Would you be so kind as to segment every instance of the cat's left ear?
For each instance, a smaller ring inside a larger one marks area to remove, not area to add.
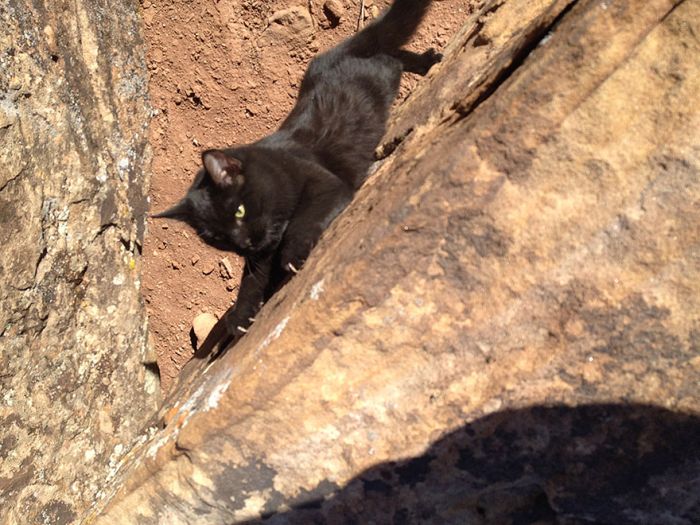
[[[242,162],[238,159],[227,154],[219,150],[207,150],[202,155],[202,160],[206,170],[216,185],[223,187],[238,187],[242,186],[244,179],[242,173]]]

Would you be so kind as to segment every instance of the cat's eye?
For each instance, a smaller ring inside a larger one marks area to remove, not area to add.
[[[240,219],[242,219],[245,215],[245,208],[243,204],[240,204],[238,208],[235,213],[235,218]]]

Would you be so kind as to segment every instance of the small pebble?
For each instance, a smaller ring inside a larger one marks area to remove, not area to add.
[[[338,25],[341,21],[345,13],[345,9],[342,3],[338,0],[327,0],[323,6],[323,10],[325,15],[328,20],[330,27],[334,27]]]
[[[193,319],[192,326],[196,338],[198,342],[203,341],[217,322],[217,318],[211,313],[200,313]]]
[[[222,278],[226,280],[233,278],[233,268],[231,263],[227,257],[224,257],[220,262],[220,273]]]

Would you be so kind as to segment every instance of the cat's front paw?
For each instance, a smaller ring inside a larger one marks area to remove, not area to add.
[[[291,272],[296,274],[301,268],[313,247],[314,242],[310,239],[298,241],[292,244],[289,244],[284,247],[281,253],[281,266],[284,271]]]
[[[226,335],[219,347],[220,350],[224,350],[225,348],[234,344],[247,333],[247,330],[251,323],[250,319],[242,318],[238,311],[230,314],[225,314],[226,330]]]

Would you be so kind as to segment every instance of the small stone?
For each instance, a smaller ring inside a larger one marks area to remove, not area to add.
[[[220,270],[220,274],[223,279],[228,280],[233,277],[233,268],[230,262],[226,256],[219,262]]]
[[[210,275],[214,270],[215,269],[214,266],[208,266],[203,269],[202,272],[205,275]]]
[[[342,20],[345,13],[345,9],[342,3],[338,0],[327,0],[323,6],[323,12],[327,20],[330,27],[335,27],[339,25]]]
[[[199,262],[200,258],[198,255],[196,255],[192,257],[191,262],[192,266],[194,266]]]
[[[198,342],[203,341],[217,322],[217,318],[211,313],[200,313],[193,319],[192,326],[195,336]]]
[[[368,11],[370,14],[371,18],[376,18],[379,16],[380,12],[379,8],[375,5],[373,5],[369,7]]]
[[[179,270],[180,268],[180,264],[175,261],[170,261],[171,267],[176,270]]]

